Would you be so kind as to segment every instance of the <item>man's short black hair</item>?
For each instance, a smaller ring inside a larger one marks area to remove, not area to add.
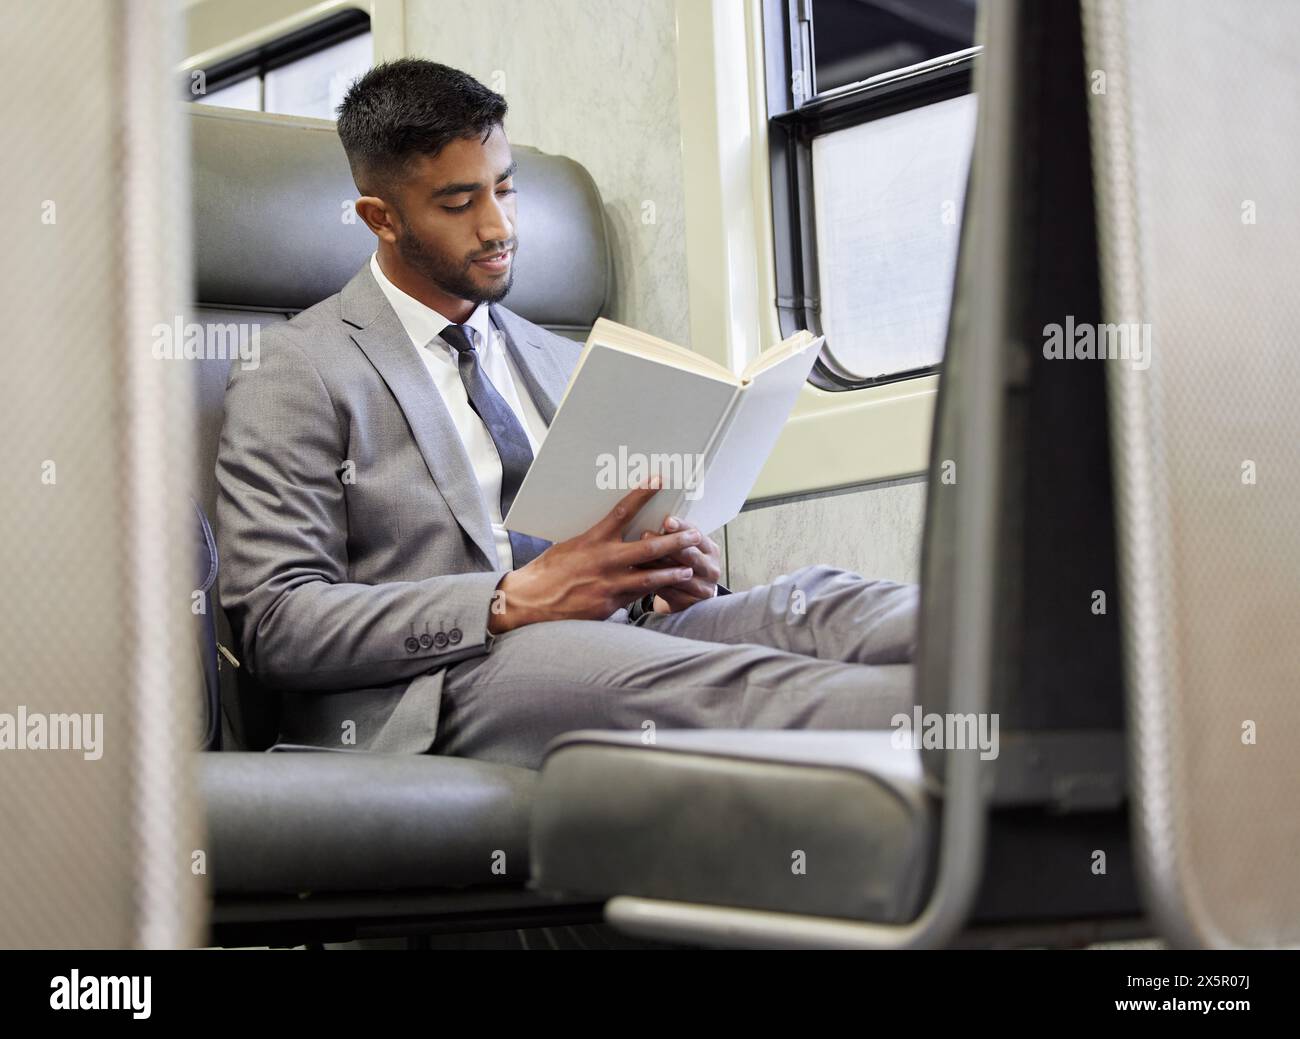
[[[338,110],[337,128],[357,186],[363,194],[380,194],[399,180],[410,159],[419,154],[437,155],[453,139],[479,137],[485,141],[495,127],[502,124],[508,108],[505,99],[462,71],[424,59],[404,58],[377,65],[352,84]]]

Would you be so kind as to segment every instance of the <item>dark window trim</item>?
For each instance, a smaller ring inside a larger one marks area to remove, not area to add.
[[[370,15],[359,8],[350,8],[267,42],[255,48],[205,67],[205,92],[210,93],[254,77],[262,78],[268,73],[333,45],[371,31]],[[189,85],[193,70],[186,74],[183,86],[186,100],[193,100]]]
[[[812,167],[812,140],[818,136],[972,92],[973,66],[980,49],[975,47],[817,95],[812,51],[814,38],[811,0],[764,0],[763,16],[777,312],[783,338],[803,329],[823,335],[820,309]],[[863,379],[837,360],[828,341],[808,380],[824,390],[843,391],[898,382],[938,372],[938,364]],[[796,94],[796,83],[812,87]]]

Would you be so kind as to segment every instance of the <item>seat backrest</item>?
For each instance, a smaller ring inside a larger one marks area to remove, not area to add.
[[[1053,886],[1051,834],[1034,849],[1033,878],[997,865],[999,809],[1034,806],[1034,831],[1064,812],[1084,820],[1061,883],[1101,894],[1112,917],[1148,911],[1165,937],[1178,944],[1295,946],[1300,937],[1300,775],[1287,734],[1299,730],[1300,470],[1300,353],[1294,348],[1300,308],[1293,271],[1300,212],[1289,200],[1300,166],[1300,138],[1292,133],[1300,74],[1287,56],[1300,44],[1300,9],[1276,4],[1225,31],[1218,6],[1169,0],[1083,0],[1082,6],[1012,0],[981,9],[990,29],[977,146],[938,412],[924,549],[919,694],[925,712],[974,707],[1001,715],[1001,754],[985,765],[968,754],[925,753],[926,772],[945,796],[938,906],[970,897],[971,863],[987,863],[980,900],[997,884],[1019,883],[1022,902],[1047,889],[1054,914],[1068,917],[1065,886]],[[1096,851],[1109,854],[1109,870],[1091,873]],[[1113,886],[1118,848],[1127,882]]]
[[[987,567],[995,594],[987,620],[989,711],[999,716],[1000,756],[988,764],[994,802],[1052,804],[1064,810],[1080,799],[1122,797],[1122,734],[1124,722],[1105,377],[1106,362],[1051,357],[1044,348],[1049,327],[1097,327],[1101,314],[1084,69],[1078,11],[1065,4],[1052,14],[1026,3],[1013,16],[1027,53],[1052,53],[1052,63],[1024,60],[1016,70],[1020,88],[1011,111],[981,113],[1015,142],[1000,188],[1001,203],[970,208],[933,436],[923,554],[923,598],[918,693],[924,712],[947,713],[956,684],[971,679],[954,663],[966,590],[961,583],[962,532],[982,519],[971,512],[971,489],[986,492],[990,538],[981,567]],[[1081,762],[1062,745],[1095,748],[1098,734],[1110,734],[1108,763],[1081,782]],[[993,338],[970,334],[980,312],[998,308],[1000,327]],[[997,238],[996,269],[968,247],[981,239]],[[923,755],[928,773],[940,780],[951,756],[941,751]],[[967,428],[971,417],[996,418],[979,444],[972,442]]]
[[[202,332],[204,349],[183,367],[187,384],[196,395],[199,420],[196,498],[210,519],[215,517],[215,464],[228,372],[265,326],[285,320],[341,289],[375,250],[375,237],[351,209],[357,194],[334,122],[187,104],[191,136],[195,286],[193,311],[185,317],[183,334]],[[505,304],[525,318],[570,338],[583,339],[605,304],[610,278],[610,253],[601,199],[589,174],[573,160],[514,145],[520,233],[514,287]],[[231,724],[224,745],[261,750],[275,741],[279,721],[274,695],[222,662],[223,701]],[[219,606],[215,612],[219,641],[228,648],[233,644],[229,627]]]
[[[1060,358],[1047,349],[1049,328],[1096,326],[1101,316],[1085,72],[1078,7],[1011,0],[981,7],[982,54],[976,73],[979,116],[932,446],[923,550],[916,693],[925,725],[934,717],[944,735],[998,736],[987,752],[970,739],[939,747],[921,742],[927,783],[943,797],[939,865],[925,920],[985,923],[1133,914],[1136,905],[1123,818],[1125,799],[1124,715],[1104,361]],[[1110,869],[1102,883],[1089,871],[1088,854],[1104,829]]]
[[[1134,800],[1134,836],[1146,900],[1166,939],[1184,945],[1300,947],[1300,772],[1293,740],[1300,729],[1300,478],[1300,294],[1294,284],[1300,213],[1293,196],[1300,173],[1300,65],[1300,5],[1255,4],[1226,21],[1223,5],[1169,0],[1088,0],[1084,5],[1089,68],[1106,70],[1105,93],[1091,93],[1105,318],[1116,325],[1136,325],[1150,341],[1150,367],[1112,366],[1110,377]]]

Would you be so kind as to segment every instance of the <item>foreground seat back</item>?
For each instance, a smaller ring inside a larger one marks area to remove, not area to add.
[[[636,734],[568,733],[551,749],[534,813],[534,865],[544,889],[620,895],[606,905],[608,918],[637,933],[661,937],[686,936],[725,944],[893,947],[948,944],[968,925],[999,925],[997,941],[1077,941],[1116,917],[1139,915],[1124,813],[1123,713],[1103,370],[1093,362],[1056,361],[1043,352],[1043,326],[1062,321],[1097,322],[1100,310],[1080,13],[1068,4],[994,3],[982,9],[978,124],[934,439],[925,537],[917,685],[923,751],[892,744],[892,733],[657,733],[655,749],[638,748]],[[813,828],[781,812],[799,796],[816,802],[828,825],[814,836],[846,870],[823,874],[816,902],[790,882],[754,883],[748,863],[776,857],[749,834],[775,832],[803,849]],[[625,851],[640,827],[681,853],[670,862],[648,845],[640,863]],[[975,721],[969,750],[947,742],[949,717]],[[727,823],[708,831],[701,805],[727,806]],[[979,737],[996,718],[998,740],[983,757]],[[824,782],[832,769],[854,780],[837,790]],[[941,743],[924,737],[931,715],[940,718]],[[711,853],[728,890],[704,872]],[[781,798],[762,791],[765,782],[781,788]],[[736,834],[727,848],[715,833]],[[897,882],[903,870],[918,888]]]
[[[951,870],[940,875],[953,894],[978,888],[973,919],[983,922],[1133,913],[1135,897],[1124,822],[1124,719],[1104,361],[1061,358],[1052,347],[1054,331],[1099,324],[1101,313],[1080,14],[1073,5],[999,4],[987,19],[978,140],[931,455],[923,562],[917,694],[923,721],[945,727],[943,746],[924,743],[923,761],[934,790],[980,791],[980,798],[945,797],[946,834],[989,828],[984,850],[944,843]],[[986,755],[947,744],[966,719],[968,732],[998,736]],[[954,785],[953,768],[970,777]]]
[[[165,949],[192,943],[201,933],[204,882],[191,871],[191,854],[205,845],[190,772],[195,710],[202,684],[194,664],[188,608],[192,574],[189,440],[194,422],[188,396],[170,392],[166,368],[151,357],[151,326],[185,305],[187,229],[174,216],[184,203],[184,156],[172,144],[184,130],[171,102],[184,19],[175,4],[5,5],[0,85],[4,105],[4,237],[0,252],[0,302],[7,317],[0,416],[8,475],[0,518],[0,657],[4,671],[0,727],[0,947],[7,949]]]
[[[828,873],[818,904],[777,884],[750,880],[752,857],[772,854],[751,835],[791,825],[779,809],[803,795],[817,801],[821,839],[859,869],[860,889],[880,883],[899,862],[924,872],[926,858],[862,855],[864,839],[903,847],[929,822],[909,778],[894,776],[894,815],[869,782],[835,792],[805,765],[839,768],[856,779],[883,774],[915,748],[873,761],[865,751],[880,733],[846,733],[859,757],[829,749],[823,733],[658,733],[656,747],[638,747],[637,733],[570,733],[555,742],[543,772],[532,832],[536,875],[543,889],[610,894],[607,917],[634,933],[723,943],[892,947],[970,942],[1075,944],[1150,931],[1151,893],[1170,901],[1163,917],[1196,922],[1203,934],[1261,891],[1266,898],[1232,920],[1238,934],[1294,942],[1297,775],[1285,734],[1296,730],[1300,579],[1295,516],[1300,489],[1297,357],[1291,343],[1298,298],[1286,281],[1300,217],[1292,213],[1257,245],[1199,249],[1188,231],[1249,178],[1283,207],[1287,178],[1263,168],[1268,141],[1231,139],[1251,159],[1192,171],[1214,146],[1194,132],[1176,148],[1166,139],[1210,104],[1186,105],[1174,4],[1151,31],[1167,50],[1160,100],[1147,118],[1171,122],[1150,147],[1107,107],[1105,79],[1142,66],[1105,31],[1107,60],[1086,60],[1079,7],[1017,0],[981,7],[978,125],[935,432],[926,526],[917,694],[923,723],[940,718],[940,741],[921,740],[928,809],[940,819],[936,878],[919,901],[897,885],[872,902]],[[1122,344],[1103,325],[1144,315],[1133,285],[1161,294],[1147,309],[1181,334],[1148,366],[1142,338]],[[1133,865],[1128,774],[1139,774],[1138,821],[1152,879],[1143,905]],[[994,755],[946,741],[962,719],[999,723]],[[1238,459],[1256,458],[1274,480],[1266,496],[1237,499]],[[1241,770],[1242,719],[1259,719],[1278,742]],[[1245,327],[1266,369],[1237,354],[1233,314],[1287,300]],[[1295,96],[1283,58],[1267,95],[1247,98],[1254,112]],[[1259,835],[1261,866],[1240,862],[1250,815],[1284,832]],[[1123,521],[1124,585],[1117,578],[1116,503]],[[1222,365],[1237,361],[1231,393],[1218,400]],[[1149,215],[1159,216],[1155,245],[1134,236]],[[1094,157],[1089,148],[1094,123],[1108,135]],[[1234,293],[1216,310],[1216,279]],[[1212,357],[1213,345],[1234,344],[1231,358]],[[1244,675],[1245,700],[1233,694],[1232,677]],[[724,825],[710,829],[710,810],[728,813]],[[1098,223],[1094,197],[1111,207]],[[1189,910],[1206,892],[1219,901]],[[1209,778],[1196,774],[1209,753]]]
[[[191,135],[195,306],[183,326],[204,339],[204,355],[182,366],[197,400],[199,418],[196,498],[210,519],[215,516],[215,464],[225,388],[231,364],[255,363],[253,345],[266,325],[281,322],[342,288],[374,252],[375,238],[351,208],[357,195],[334,122],[187,105]],[[505,304],[525,318],[578,340],[584,338],[605,302],[609,281],[609,250],[602,204],[591,177],[574,161],[516,145],[520,235],[515,287]],[[223,700],[230,725],[226,745],[262,750],[274,743],[278,732],[278,699],[222,657]],[[221,645],[234,649],[229,626],[218,605],[215,618]]]
[[[1293,196],[1300,176],[1300,66],[1300,9],[1291,4],[1254,5],[1226,21],[1223,6],[1208,2],[1087,0],[1088,67],[1105,71],[1105,93],[1091,93],[1106,321],[1136,326],[1151,337],[1150,368],[1109,365],[1112,439],[1115,451],[1136,838],[1146,899],[1166,937],[1182,945],[1300,946],[1300,774],[1294,743],[1300,728],[1300,385],[1300,295],[1294,284],[1300,213]]]

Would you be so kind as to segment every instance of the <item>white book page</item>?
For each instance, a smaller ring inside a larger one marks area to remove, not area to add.
[[[556,542],[581,534],[601,519],[642,479],[656,470],[664,476],[664,487],[635,520],[626,537],[633,541],[645,529],[657,529],[686,484],[700,482],[703,455],[720,420],[737,391],[733,383],[676,368],[597,344],[593,344],[558,412],[505,520],[506,528]]]
[[[738,515],[778,439],[821,349],[824,337],[815,337],[801,350],[773,367],[759,373],[742,389],[734,414],[707,467],[701,495],[696,501],[683,503],[684,517],[705,532],[716,530]]]

